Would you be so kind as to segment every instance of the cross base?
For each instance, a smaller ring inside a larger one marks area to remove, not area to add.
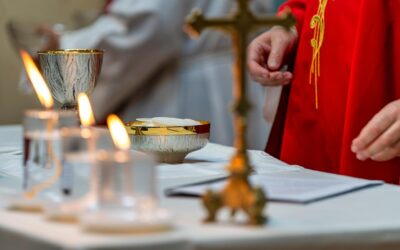
[[[224,189],[219,192],[209,190],[203,195],[202,200],[204,206],[207,210],[208,214],[204,221],[207,222],[215,222],[218,211],[225,207],[230,209],[232,218],[234,217],[237,211],[241,210],[248,216],[248,224],[253,225],[263,225],[266,221],[266,217],[262,214],[267,203],[267,198],[262,188],[258,187],[252,187],[248,180],[249,170],[253,168],[248,165],[247,161],[240,161],[243,159],[243,155],[239,154],[234,158],[238,157],[239,161],[237,161],[233,160],[228,167],[231,173],[225,186]],[[247,166],[237,166],[237,162],[243,163]],[[234,169],[239,170],[237,173]]]

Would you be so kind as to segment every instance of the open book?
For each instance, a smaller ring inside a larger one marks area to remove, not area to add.
[[[260,151],[249,151],[250,158],[255,171],[250,177],[250,181],[253,185],[262,187],[271,201],[289,202],[296,203],[308,203],[362,189],[383,184],[383,181],[374,181],[361,179],[309,170],[296,166],[292,166],[273,158],[265,153]],[[203,162],[203,166],[188,163],[184,164],[194,168],[198,167],[202,168],[208,164],[228,164],[228,161],[234,149],[214,144],[210,144],[204,149],[189,155],[189,159],[195,160],[212,161],[207,163]],[[222,189],[226,182],[226,178],[213,179],[211,175],[209,181],[170,188],[166,190],[166,194],[170,196],[201,196],[206,190],[211,189],[216,191]],[[186,167],[183,164],[180,171],[185,171]]]

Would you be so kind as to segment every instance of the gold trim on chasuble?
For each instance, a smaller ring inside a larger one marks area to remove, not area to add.
[[[310,68],[309,83],[310,85],[314,79],[315,90],[315,108],[318,109],[318,78],[320,75],[320,52],[323,42],[324,38],[325,24],[325,13],[326,7],[328,0],[319,0],[319,6],[316,14],[312,18],[310,24],[310,28],[314,30],[313,38],[310,40],[312,49],[313,47],[312,59]]]

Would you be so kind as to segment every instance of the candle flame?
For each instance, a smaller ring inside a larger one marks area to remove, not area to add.
[[[54,102],[49,89],[39,70],[31,57],[26,51],[22,50],[20,52],[27,73],[30,80],[31,81],[36,94],[41,104],[46,108],[52,108],[54,104]]]
[[[95,121],[92,108],[88,97],[85,93],[79,93],[78,98],[78,105],[79,115],[81,123],[84,127],[88,127],[95,124]]]
[[[114,143],[119,149],[124,150],[128,150],[130,147],[131,143],[127,132],[123,123],[117,115],[113,114],[112,114],[107,117],[107,124],[110,130],[111,135]]]

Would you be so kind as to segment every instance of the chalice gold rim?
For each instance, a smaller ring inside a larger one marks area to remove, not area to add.
[[[129,135],[142,135],[149,136],[172,135],[191,135],[206,134],[210,133],[210,123],[207,121],[198,121],[201,125],[183,126],[145,126],[146,122],[137,121],[129,122],[125,124],[126,129]]]
[[[104,50],[98,49],[57,49],[55,50],[51,50],[39,51],[36,53],[41,54],[104,54]]]

